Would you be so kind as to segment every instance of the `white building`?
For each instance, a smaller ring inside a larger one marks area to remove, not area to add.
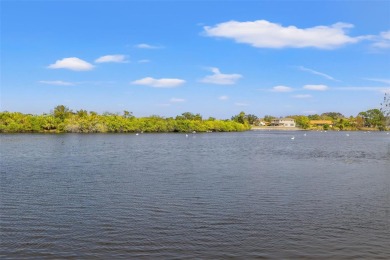
[[[277,119],[273,119],[271,122],[271,126],[289,127],[296,127],[295,120],[291,118],[281,118]]]

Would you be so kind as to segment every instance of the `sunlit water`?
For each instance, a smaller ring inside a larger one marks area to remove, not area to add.
[[[44,258],[159,259],[284,258],[345,258],[390,259],[390,136],[384,132],[367,133],[357,132],[327,132],[280,132],[253,132],[237,133],[175,134],[88,134],[41,135],[35,134],[1,135],[0,259]]]

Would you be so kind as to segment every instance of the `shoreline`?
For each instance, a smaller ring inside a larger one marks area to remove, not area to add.
[[[249,130],[252,131],[352,131],[371,132],[380,132],[380,130],[375,128],[364,128],[353,130],[348,130],[330,129],[326,130],[320,129],[306,129],[295,127],[274,127],[266,126],[262,127],[256,126],[251,126],[253,127]],[[390,130],[383,130],[384,132],[388,132]]]
[[[250,129],[253,131],[276,131],[274,130],[279,131],[310,131],[301,128],[295,127],[271,127],[267,126],[263,127],[255,126]]]

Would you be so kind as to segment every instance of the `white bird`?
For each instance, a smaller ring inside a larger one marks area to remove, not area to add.
[[[185,138],[188,138],[188,134],[184,135],[187,137]]]
[[[293,136],[292,135],[291,140],[294,140],[295,138],[295,136]]]
[[[140,135],[138,134],[140,133],[136,133],[136,136]]]

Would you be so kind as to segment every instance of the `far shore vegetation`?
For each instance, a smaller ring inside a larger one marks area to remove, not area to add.
[[[60,105],[55,107],[51,113],[39,115],[27,114],[16,112],[0,112],[0,133],[141,133],[176,132],[181,133],[202,132],[231,132],[246,131],[254,127],[266,128],[272,125],[272,121],[275,117],[268,115],[260,118],[255,115],[242,112],[225,120],[219,120],[212,117],[205,119],[199,114],[195,114],[188,112],[183,113],[175,117],[166,118],[155,115],[147,117],[135,117],[130,111],[125,111],[121,114],[117,113],[107,113],[99,114],[95,112],[83,110],[73,111],[64,105]],[[361,112],[355,116],[346,117],[340,113],[336,112],[330,112],[321,114],[307,115],[291,115],[286,117],[294,119],[297,127],[306,130],[339,130],[343,131],[370,130],[390,130],[390,96],[386,93],[380,109],[372,109]]]
[[[49,114],[35,115],[16,112],[0,112],[0,132],[5,133],[105,133],[139,133],[178,132],[182,133],[201,132],[233,132],[250,130],[250,125],[244,116],[237,115],[234,120],[218,120],[214,118],[203,119],[201,115],[187,112],[175,117],[165,118],[155,115],[147,117],[135,117],[130,111],[125,111],[121,114],[109,113],[108,112],[101,114],[91,111],[82,110],[74,111],[63,105],[59,105]]]

